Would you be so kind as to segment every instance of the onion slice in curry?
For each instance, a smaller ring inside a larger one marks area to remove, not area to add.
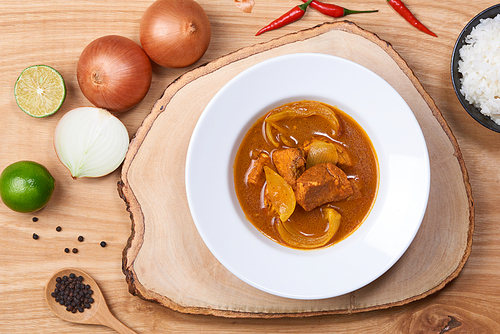
[[[314,140],[311,144],[307,155],[306,168],[307,169],[319,164],[324,163],[330,162],[336,165],[339,161],[339,157],[336,146],[332,143],[328,143],[320,140]]]
[[[324,217],[328,220],[328,229],[325,234],[317,237],[311,237],[305,236],[292,228],[285,222],[277,220],[276,228],[280,236],[286,243],[295,248],[312,249],[321,247],[327,244],[333,237],[339,228],[340,224],[341,216],[336,210],[330,207],[326,207],[322,209]]]
[[[274,113],[271,111],[265,121],[265,126],[266,136],[269,141],[278,148],[279,145],[276,140],[272,135],[271,128],[272,127],[283,133],[286,131],[277,124],[277,122],[298,117],[320,116],[329,121],[334,132],[337,133],[339,129],[340,124],[336,115],[335,111],[339,109],[333,106],[331,107],[321,103],[313,101],[302,101],[299,108],[292,104],[288,105],[288,109]]]
[[[294,192],[292,188],[280,175],[270,168],[266,166],[264,166],[265,173],[267,185],[267,197],[270,202],[272,210],[277,212],[281,221],[286,221],[292,214],[295,209],[296,201]]]

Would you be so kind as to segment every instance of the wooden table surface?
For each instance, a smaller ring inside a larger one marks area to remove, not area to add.
[[[110,34],[124,35],[139,43],[138,29],[142,14],[153,0],[88,0],[82,1],[42,0],[3,0],[0,5],[0,90],[1,102],[0,170],[17,160],[33,160],[45,165],[56,179],[56,189],[49,206],[34,214],[15,213],[0,203],[0,290],[2,297],[0,308],[0,333],[113,333],[104,326],[72,324],[59,319],[50,310],[44,301],[44,287],[50,276],[62,267],[78,267],[89,273],[99,284],[114,315],[139,333],[361,333],[500,333],[500,242],[500,218],[498,188],[500,181],[500,150],[496,144],[500,135],[479,125],[463,110],[453,91],[449,71],[450,57],[455,40],[463,27],[472,17],[496,2],[483,0],[404,1],[412,10],[439,38],[431,37],[410,26],[383,0],[352,1],[338,0],[337,4],[353,9],[378,9],[379,13],[352,15],[347,18],[389,42],[407,62],[439,108],[458,141],[469,173],[475,206],[475,228],[471,255],[461,274],[441,291],[419,301],[385,310],[357,314],[289,319],[230,319],[179,313],[129,294],[122,270],[122,252],[130,235],[131,222],[124,201],[119,198],[116,185],[120,178],[120,170],[102,178],[73,180],[56,156],[52,142],[55,126],[64,113],[73,108],[89,104],[79,89],[76,78],[76,65],[81,51],[93,39]],[[188,70],[238,49],[333,20],[310,9],[302,20],[276,31],[255,37],[255,31],[300,2],[296,0],[257,1],[252,13],[243,13],[235,7],[233,0],[216,1],[198,0],[209,16],[212,27],[212,39],[208,51],[200,61],[189,68],[171,69],[154,66],[152,87],[146,97],[135,109],[118,115],[132,136],[169,83]],[[14,84],[22,69],[33,64],[46,64],[58,69],[67,83],[67,98],[61,110],[54,115],[43,119],[30,118],[17,107],[13,93]],[[77,254],[63,252],[66,247],[79,249]],[[99,247],[99,241],[107,241],[108,247]],[[37,241],[32,238],[33,232],[41,236]],[[86,239],[82,242],[76,240],[80,235]]]

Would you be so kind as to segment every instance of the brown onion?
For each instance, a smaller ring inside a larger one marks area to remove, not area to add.
[[[161,66],[176,68],[189,66],[199,60],[205,53],[209,45],[211,37],[211,30],[209,18],[201,6],[195,0],[156,0],[144,13],[140,23],[139,35],[141,44],[148,56],[156,63]]]
[[[128,110],[138,104],[145,96],[150,88],[152,77],[152,68],[150,59],[137,43],[125,37],[114,35],[109,35],[97,39],[90,43],[83,51],[79,59],[77,67],[77,78],[81,91],[90,102],[96,106],[110,111],[117,112]]]

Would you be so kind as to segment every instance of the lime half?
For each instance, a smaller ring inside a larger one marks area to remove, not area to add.
[[[14,92],[17,104],[24,112],[31,116],[39,118],[48,116],[53,114],[59,110],[65,99],[66,93],[66,89],[63,77],[56,70],[49,66],[45,65],[34,65],[23,70],[16,82]]]

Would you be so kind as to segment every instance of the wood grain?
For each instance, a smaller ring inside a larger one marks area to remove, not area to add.
[[[2,0],[0,4],[0,54],[1,138],[0,170],[15,161],[26,159],[40,162],[50,170],[57,182],[54,196],[48,206],[37,214],[38,222],[31,222],[32,215],[15,213],[0,204],[0,291],[4,300],[0,305],[0,333],[114,333],[103,326],[69,324],[53,315],[44,301],[43,288],[53,272],[65,267],[80,267],[93,276],[106,297],[112,313],[138,333],[325,333],[500,333],[500,307],[498,303],[500,271],[498,246],[500,213],[498,209],[500,176],[499,134],[489,131],[478,124],[463,110],[454,94],[449,73],[450,55],[456,38],[467,21],[484,9],[497,3],[491,0],[404,1],[418,18],[440,37],[434,38],[418,31],[401,18],[382,0],[355,1],[338,0],[334,3],[353,9],[378,9],[379,13],[352,15],[347,18],[390,43],[407,63],[440,110],[458,142],[468,171],[473,193],[475,213],[475,227],[471,254],[459,276],[437,293],[409,304],[384,310],[347,315],[336,315],[291,319],[232,319],[179,313],[156,303],[145,301],[130,294],[122,269],[122,252],[131,233],[131,221],[124,202],[117,194],[116,185],[120,178],[120,170],[101,179],[73,181],[66,170],[57,160],[51,143],[55,126],[64,113],[75,107],[89,104],[79,90],[76,78],[76,63],[83,48],[94,39],[109,34],[120,34],[138,42],[138,29],[141,15],[154,0],[88,0],[82,1],[42,0]],[[186,69],[168,69],[155,66],[152,86],[146,98],[136,108],[119,116],[133,136],[169,84],[184,73],[200,65],[245,47],[334,20],[310,10],[300,21],[278,30],[254,37],[256,31],[297,4],[296,0],[257,1],[254,10],[249,14],[238,11],[231,0],[220,1],[198,0],[209,16],[212,26],[212,39],[207,54],[196,64]],[[14,83],[23,68],[43,62],[54,67],[64,75],[68,89],[67,99],[59,113],[45,119],[33,119],[21,112],[15,103],[13,92]],[[64,247],[78,247],[78,254],[64,254]],[[97,244],[102,240],[109,242],[105,249]],[[30,235],[35,232],[41,236],[36,242]],[[78,234],[85,237],[83,244],[77,241]],[[54,231],[58,224],[64,229],[60,232]]]
[[[469,256],[474,222],[471,192],[467,174],[458,145],[437,107],[403,60],[388,43],[348,21],[342,21],[323,25],[240,50],[187,73],[169,86],[139,130],[131,145],[123,166],[121,187],[122,196],[127,203],[132,216],[133,232],[124,255],[124,267],[132,293],[182,312],[208,314],[232,317],[259,317],[306,316],[334,313],[352,313],[401,305],[421,298],[437,291],[457,276]],[[415,240],[403,257],[391,270],[371,284],[347,295],[322,300],[302,301],[272,296],[253,288],[230,274],[210,253],[198,235],[187,205],[183,164],[171,165],[168,160],[185,161],[191,132],[208,102],[223,85],[243,70],[261,61],[277,56],[297,52],[315,52],[343,57],[365,66],[387,80],[406,100],[423,129],[430,155],[432,181],[429,203],[422,226]]]

